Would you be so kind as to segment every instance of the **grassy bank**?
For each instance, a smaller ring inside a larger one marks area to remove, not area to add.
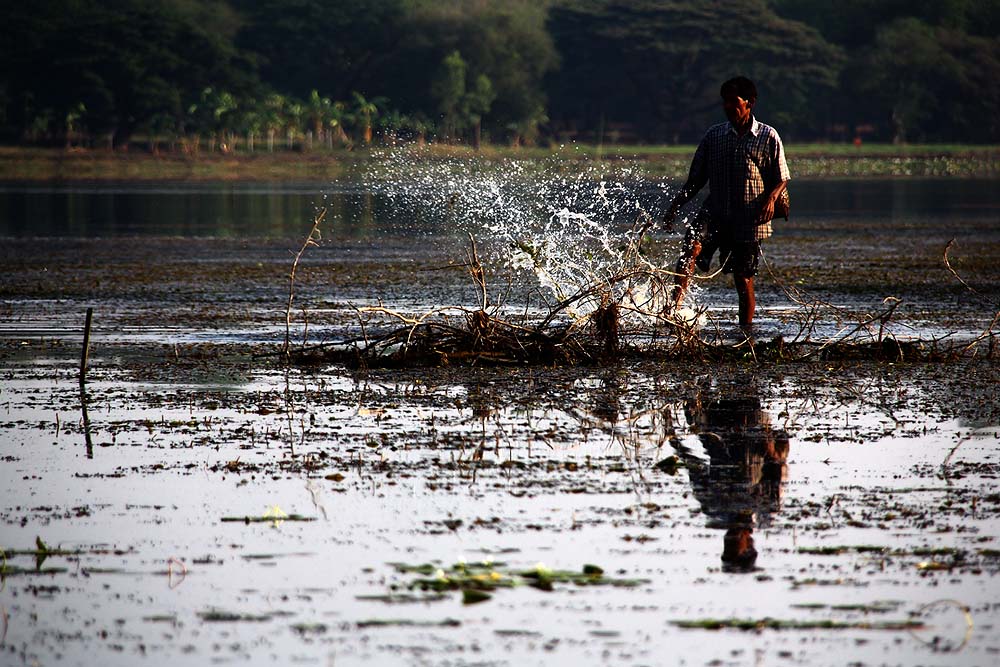
[[[374,157],[385,154],[384,148],[306,152],[289,151],[228,154],[203,152],[193,155],[174,153],[153,154],[147,151],[113,152],[107,150],[0,147],[0,180],[50,181],[55,180],[150,180],[177,181],[220,180],[323,180],[355,178]],[[794,177],[887,177],[1000,176],[1000,146],[867,144],[859,147],[845,144],[790,144],[786,149]],[[653,178],[666,177],[676,178],[685,176],[695,146],[597,146],[578,144],[549,148],[516,148],[490,145],[477,152],[465,146],[437,145],[411,149],[416,159],[429,160],[462,157],[540,161],[552,158],[583,163],[603,162],[611,170],[625,165]]]

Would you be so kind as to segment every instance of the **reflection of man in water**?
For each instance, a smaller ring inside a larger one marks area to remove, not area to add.
[[[752,535],[754,528],[769,526],[771,515],[780,508],[781,485],[786,475],[789,446],[788,434],[783,430],[772,429],[769,416],[762,410],[760,400],[751,389],[743,388],[739,396],[714,397],[703,391],[686,402],[685,411],[691,430],[697,433],[710,459],[708,464],[683,447],[679,453],[686,463],[694,492],[701,505],[709,527],[726,529],[722,559],[730,569],[751,569],[757,557]]]

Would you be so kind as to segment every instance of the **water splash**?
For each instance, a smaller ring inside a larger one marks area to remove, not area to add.
[[[667,239],[654,223],[646,229],[650,237],[641,239],[640,227],[646,222],[658,221],[675,188],[667,181],[651,181],[639,170],[622,163],[585,161],[565,150],[543,159],[492,159],[480,156],[449,157],[419,149],[392,149],[376,155],[367,174],[370,187],[396,206],[405,207],[422,221],[448,227],[464,240],[470,233],[478,242],[489,265],[511,273],[528,275],[551,297],[560,301],[599,285],[604,297],[648,311],[662,309],[665,300],[646,280],[623,281],[614,279],[637,270],[671,268],[677,255],[679,239]],[[599,306],[602,298],[596,295],[576,301],[566,312],[572,317],[586,316]],[[647,252],[655,245],[661,246],[657,252]]]

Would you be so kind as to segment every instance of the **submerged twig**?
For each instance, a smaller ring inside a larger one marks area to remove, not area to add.
[[[956,652],[965,647],[971,638],[974,627],[974,622],[969,606],[955,599],[942,599],[930,602],[924,605],[917,611],[916,616],[920,617],[936,606],[952,606],[959,610],[963,615],[966,627],[962,640],[956,645],[944,644],[938,634],[928,640],[919,636],[914,631],[922,628],[913,628],[910,632],[912,636],[926,646],[932,647],[935,651]]]
[[[959,275],[951,266],[948,256],[949,251],[955,242],[955,238],[951,238],[947,243],[944,249],[942,258],[945,266],[958,281],[971,292],[975,294],[979,294],[979,292],[973,288],[964,280]]]
[[[185,580],[187,573],[186,565],[178,557],[170,557],[167,562],[168,589],[174,589],[180,585]],[[174,577],[174,569],[177,568],[179,572],[179,578],[175,580]]]
[[[289,275],[289,288],[285,320],[285,336],[283,350],[284,355],[288,360],[290,352],[290,329],[294,296],[295,276],[298,265],[306,249],[311,246],[318,246],[318,242],[321,238],[320,225],[325,217],[327,209],[323,208],[316,215],[309,233],[300,249],[295,255]]]

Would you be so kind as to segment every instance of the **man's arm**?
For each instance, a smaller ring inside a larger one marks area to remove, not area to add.
[[[776,185],[767,195],[765,199],[758,218],[758,224],[763,224],[774,218],[774,210],[776,201],[781,194],[786,189],[788,180],[781,180]]]
[[[768,192],[756,223],[763,224],[774,218],[774,209],[777,199],[785,190],[790,179],[790,173],[787,166],[783,144],[779,136],[775,135],[775,140],[773,148],[771,164],[772,174],[775,184],[773,188]]]
[[[707,156],[709,152],[704,138],[695,153],[687,180],[684,185],[672,201],[663,219],[666,232],[673,231],[674,222],[680,209],[698,193],[708,180]]]

